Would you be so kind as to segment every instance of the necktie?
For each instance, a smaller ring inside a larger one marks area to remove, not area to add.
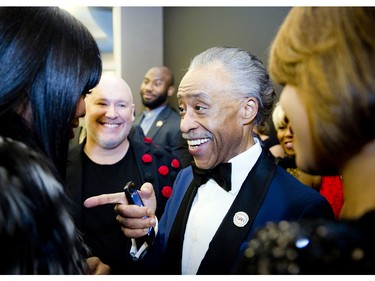
[[[231,163],[221,163],[214,167],[215,168],[205,170],[203,169],[198,168],[195,164],[192,165],[194,178],[194,181],[197,187],[198,187],[204,184],[211,178],[215,180],[224,190],[229,191],[231,190]]]

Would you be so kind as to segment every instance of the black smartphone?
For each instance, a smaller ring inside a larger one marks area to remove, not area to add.
[[[130,181],[125,185],[124,190],[124,192],[128,201],[129,204],[133,204],[139,206],[144,206],[144,205],[136,187],[135,186],[134,182]],[[152,245],[155,237],[155,232],[153,227],[149,227],[148,232],[145,236],[135,239],[142,244],[145,242],[150,246]]]

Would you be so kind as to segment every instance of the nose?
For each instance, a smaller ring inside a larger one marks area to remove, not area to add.
[[[183,116],[181,116],[180,129],[180,130],[182,133],[186,133],[191,130],[197,128],[198,125],[193,115],[193,113],[189,113],[191,112],[187,110]]]
[[[105,116],[109,118],[113,118],[112,119],[117,117],[118,115],[117,111],[115,106],[112,105],[107,108]]]
[[[291,126],[289,125],[287,126],[286,135],[291,136],[293,136],[293,132]]]
[[[84,117],[86,112],[85,107],[85,102],[83,96],[81,96],[78,101],[76,109],[75,117],[77,118],[82,117]]]

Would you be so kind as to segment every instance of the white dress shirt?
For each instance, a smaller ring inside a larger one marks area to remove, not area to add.
[[[229,162],[232,163],[231,191],[227,192],[223,189],[212,179],[198,188],[197,194],[194,199],[187,222],[184,238],[182,258],[182,274],[196,274],[198,270],[199,266],[207,251],[210,243],[220,225],[235,199],[244,181],[260,156],[262,149],[258,139],[254,138],[255,145],[244,152],[231,159]],[[231,245],[223,245],[227,247]]]

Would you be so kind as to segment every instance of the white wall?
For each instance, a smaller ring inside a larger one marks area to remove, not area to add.
[[[129,85],[132,91],[137,112],[143,111],[139,91],[144,75],[148,69],[154,66],[163,64],[163,11],[162,7],[114,7],[113,12],[114,24],[113,22],[114,32],[114,61],[116,73],[120,74]]]

